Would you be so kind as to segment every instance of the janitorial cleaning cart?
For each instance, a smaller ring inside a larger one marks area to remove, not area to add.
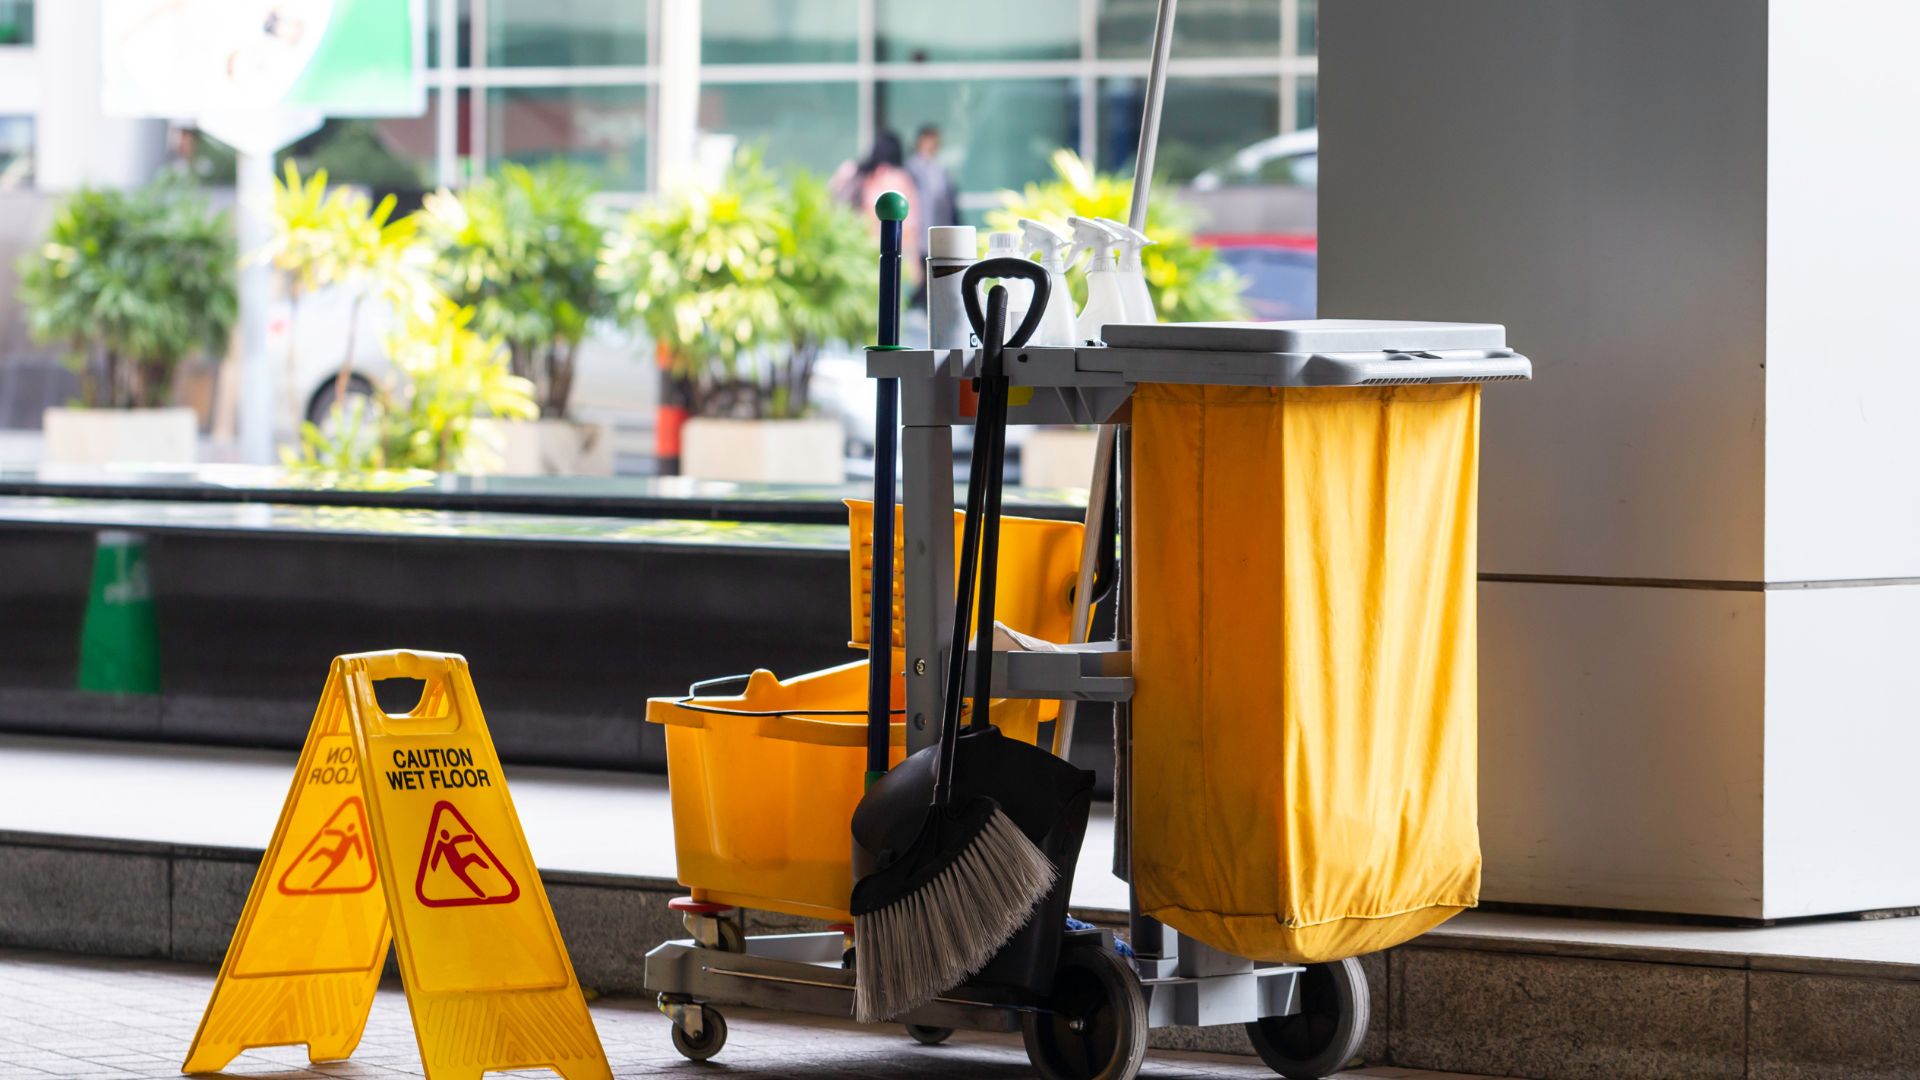
[[[1479,879],[1475,777],[1475,531],[1480,388],[1532,376],[1497,324],[1355,320],[1198,324],[1108,321],[1073,344],[1032,341],[1059,280],[1057,264],[938,253],[929,293],[964,306],[964,327],[933,321],[934,349],[901,349],[897,337],[900,201],[883,197],[880,344],[867,354],[879,404],[874,501],[850,505],[851,637],[870,659],[782,682],[766,672],[649,703],[649,720],[665,724],[687,938],[652,949],[645,970],[683,1055],[706,1060],[725,1045],[728,1004],[896,1021],[926,1044],[962,1028],[1021,1033],[1037,1073],[1062,1080],[1126,1080],[1139,1070],[1153,1026],[1242,1024],[1266,1064],[1287,1077],[1328,1077],[1354,1058],[1368,1026],[1368,991],[1357,957],[1408,940],[1476,901]],[[1069,921],[1066,909],[1091,802],[1093,776],[1064,760],[1079,704],[1111,702],[1115,717],[1115,872],[1132,886],[1125,933]],[[998,496],[1009,424],[1097,425],[1100,435],[1085,524],[1002,519]],[[1142,231],[1174,3],[1162,0],[1129,229]],[[825,931],[747,936],[739,908],[824,919]],[[975,431],[964,513],[955,518],[954,430]],[[1115,633],[1085,641],[1093,609],[1111,609]],[[1026,307],[1009,316],[1010,284]]]

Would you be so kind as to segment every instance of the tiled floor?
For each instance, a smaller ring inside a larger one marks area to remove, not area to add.
[[[180,964],[102,959],[0,950],[0,1076],[9,1080],[175,1078],[212,985],[210,970]],[[833,1022],[798,1023],[794,1018],[748,1010],[729,1010],[730,1041],[715,1062],[700,1066],[684,1061],[669,1045],[667,1021],[644,1001],[607,999],[592,1006],[596,1024],[616,1077],[760,1076],[785,1080],[911,1076],[918,1080],[1011,1080],[1033,1076],[1017,1039],[962,1033],[940,1048],[921,1047],[896,1030]],[[421,1075],[403,996],[391,988],[379,993],[362,1043],[349,1062],[310,1066],[302,1048],[288,1047],[243,1053],[221,1076],[326,1077],[341,1080]],[[1273,1076],[1251,1059],[1155,1051],[1140,1076],[1155,1079]],[[1470,1080],[1446,1074],[1387,1068],[1355,1071],[1342,1076],[1416,1080]],[[498,1075],[551,1076],[539,1071]]]

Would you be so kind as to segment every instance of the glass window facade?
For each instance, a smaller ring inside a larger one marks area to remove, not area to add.
[[[0,191],[20,190],[32,187],[35,122],[31,117],[15,116],[0,116]]]
[[[849,63],[859,59],[859,0],[702,0],[702,63],[713,64]]]
[[[875,0],[876,58],[882,62],[1071,60],[1081,55],[1078,0],[966,0],[962,2],[930,2],[926,0]]]
[[[305,174],[324,167],[334,182],[362,185],[381,192],[419,190],[433,186],[436,112],[434,103],[430,97],[428,115],[418,118],[328,120],[318,131],[297,141],[279,155],[282,162],[291,157]]]
[[[647,184],[647,145],[651,119],[648,107],[649,90],[642,86],[500,87],[487,93],[487,158],[490,165],[506,161],[529,165],[561,159],[583,168],[601,185],[612,190],[640,190]]]
[[[452,34],[455,53],[453,67],[466,68],[472,64],[471,36],[472,0],[456,0]],[[429,66],[438,66],[440,62],[440,43],[444,30],[440,0],[427,0],[426,56]]]
[[[1198,172],[1231,157],[1237,150],[1281,132],[1279,86],[1275,78],[1169,78],[1163,105],[1161,136],[1157,148],[1156,175],[1177,183],[1191,180]],[[1102,82],[1098,168],[1130,172],[1136,152],[1145,79],[1111,79]]]
[[[910,149],[915,132],[926,123],[936,124],[942,132],[942,154],[961,192],[989,193],[1050,175],[1049,157],[1059,148],[1079,146],[1077,87],[1070,79],[983,79],[882,82],[876,89],[876,119],[878,130],[894,131]]]
[[[648,62],[647,4],[632,0],[476,0],[485,5],[486,57],[489,67],[580,67],[644,65]]]
[[[824,82],[820,83],[773,83],[705,84],[701,93],[699,127],[705,133],[730,137],[740,146],[761,146],[768,162],[777,166],[797,165],[825,174],[858,151],[857,88],[853,82]]]
[[[1197,58],[1278,56],[1281,46],[1283,7],[1281,0],[1181,0],[1172,54],[1175,59]],[[1098,55],[1103,58],[1129,59],[1149,57],[1158,0],[1097,0]]]
[[[19,45],[31,45],[34,41],[34,0],[0,0],[0,46]]]
[[[763,146],[770,162],[825,171],[864,152],[878,132],[891,130],[907,141],[923,123],[939,124],[963,211],[973,221],[1001,189],[1047,178],[1052,151],[1066,147],[1108,169],[1126,169],[1133,155],[1156,0],[665,0],[429,0],[432,97],[448,116],[422,123],[399,151],[385,121],[373,127],[395,158],[424,171],[427,183],[458,183],[502,161],[574,160],[614,191],[644,192],[655,173],[651,135],[659,102],[662,9],[667,2],[701,3],[698,127],[703,136]],[[1162,174],[1183,180],[1246,144],[1312,123],[1316,111],[1315,0],[1182,0],[1160,156]],[[453,56],[442,65],[437,44],[448,34]]]

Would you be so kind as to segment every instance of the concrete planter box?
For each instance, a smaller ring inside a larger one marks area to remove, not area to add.
[[[104,409],[55,407],[43,411],[44,460],[49,464],[100,465],[115,463],[186,464],[197,461],[197,419],[193,409],[180,407],[141,409]]]
[[[517,421],[482,419],[473,422],[472,432],[478,451],[475,471],[506,475],[612,475],[614,461],[612,431],[608,425],[560,419]]]
[[[845,432],[839,421],[830,419],[758,420],[696,418],[686,421],[682,435],[682,474],[699,479],[744,482],[779,482],[821,484],[836,484],[845,482]]]
[[[1097,441],[1097,431],[1090,429],[1045,427],[1034,430],[1021,448],[1021,486],[1031,488],[1085,488],[1090,484]]]

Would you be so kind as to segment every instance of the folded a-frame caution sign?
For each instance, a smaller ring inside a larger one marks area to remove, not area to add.
[[[395,946],[427,1080],[467,1080],[489,1070],[548,1067],[571,1080],[610,1080],[609,1067],[518,822],[463,657],[397,650],[335,659],[289,794],[183,1070],[189,1073],[216,1072],[247,1048],[304,1043],[313,1062],[346,1058],[361,1039],[390,942]],[[374,694],[374,683],[395,677],[422,681],[420,704],[404,715],[386,714]]]

